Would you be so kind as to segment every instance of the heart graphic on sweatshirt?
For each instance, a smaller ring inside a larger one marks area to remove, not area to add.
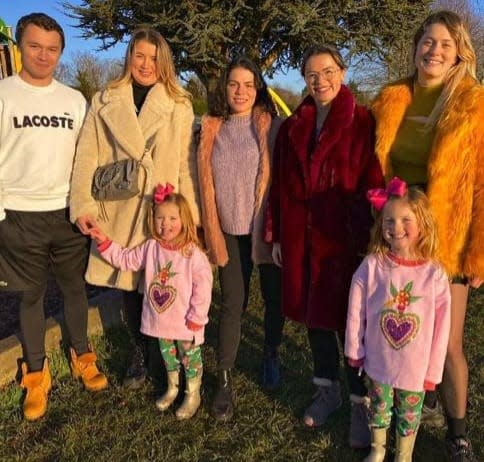
[[[417,315],[410,313],[400,313],[396,310],[388,309],[382,311],[380,321],[381,328],[385,337],[394,349],[400,349],[409,343],[416,335],[420,326],[420,320]]]
[[[162,285],[157,282],[153,282],[150,287],[149,292],[149,297],[150,303],[153,308],[157,313],[161,314],[167,310],[173,303],[175,299],[176,295],[176,289],[171,286]]]

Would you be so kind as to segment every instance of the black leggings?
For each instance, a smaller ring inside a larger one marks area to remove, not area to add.
[[[226,266],[219,268],[219,276],[222,295],[222,306],[218,338],[218,369],[231,369],[234,365],[240,341],[241,331],[241,317],[244,309],[247,305],[248,301],[250,279],[253,268],[251,256],[252,244],[250,235],[243,235],[239,236],[224,234],[229,260]],[[261,290],[265,305],[264,322],[265,338],[264,342],[267,349],[277,349],[281,342],[284,319],[281,312],[281,288],[280,270],[274,264],[261,264],[259,268]]]
[[[339,379],[340,359],[340,355],[338,343],[338,337],[344,346],[344,335],[339,335],[335,332],[330,330],[308,328],[308,338],[313,357],[314,365],[314,377],[328,379],[332,381]],[[352,368],[345,360],[345,368],[350,394],[361,396],[366,396],[367,390],[363,381],[363,377],[358,375],[358,368]]]

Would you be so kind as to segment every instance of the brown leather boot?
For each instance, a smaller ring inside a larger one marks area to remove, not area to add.
[[[47,359],[44,359],[43,367],[41,371],[32,372],[28,373],[28,367],[26,362],[22,362],[22,378],[20,386],[26,390],[26,395],[23,404],[23,410],[24,418],[30,421],[37,420],[45,414],[47,409],[48,395],[52,385],[51,377],[48,365]]]
[[[73,378],[81,379],[86,389],[90,391],[99,391],[105,389],[108,385],[107,377],[97,369],[96,363],[97,357],[94,351],[89,351],[78,356],[73,348],[70,349],[71,359],[71,370]]]

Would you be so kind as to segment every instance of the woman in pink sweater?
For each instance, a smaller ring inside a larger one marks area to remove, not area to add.
[[[346,332],[345,353],[351,365],[365,369],[368,378],[371,412],[370,427],[372,435],[372,449],[365,462],[383,462],[385,455],[386,434],[390,424],[393,406],[396,413],[396,462],[411,462],[413,449],[419,424],[425,391],[435,389],[435,385],[441,382],[450,328],[450,291],[448,279],[441,266],[435,262],[436,240],[436,229],[425,194],[420,189],[412,187],[407,190],[406,182],[394,177],[385,189],[371,190],[367,193],[371,203],[379,213],[372,232],[371,251],[353,276],[349,304]]]
[[[195,225],[187,200],[180,194],[173,193],[174,187],[169,183],[165,186],[158,185],[154,192],[152,213],[148,214],[148,225],[152,238],[132,249],[123,248],[118,244],[109,240],[99,228],[91,228],[91,237],[96,240],[101,256],[113,266],[124,271],[137,271],[144,269],[145,273],[143,305],[141,323],[141,333],[158,339],[168,376],[168,388],[165,394],[157,400],[156,405],[160,411],[168,409],[175,400],[178,394],[180,367],[184,368],[186,379],[185,399],[176,412],[177,419],[188,419],[194,415],[200,404],[200,391],[202,372],[202,361],[200,345],[204,342],[204,327],[208,321],[208,312],[211,302],[212,272],[208,259],[199,246]]]

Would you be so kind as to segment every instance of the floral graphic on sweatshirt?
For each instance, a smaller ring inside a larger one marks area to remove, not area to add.
[[[390,280],[390,292],[391,298],[386,302],[380,316],[380,326],[386,339],[394,349],[401,349],[415,338],[420,328],[420,317],[414,313],[409,313],[406,311],[409,306],[423,297],[412,295],[411,291],[413,286],[413,281],[407,282],[402,289],[397,289]]]
[[[156,276],[150,285],[148,294],[151,306],[157,313],[162,314],[174,303],[177,293],[176,288],[166,283],[178,273],[172,271],[172,261],[170,261],[162,268],[160,268]]]

